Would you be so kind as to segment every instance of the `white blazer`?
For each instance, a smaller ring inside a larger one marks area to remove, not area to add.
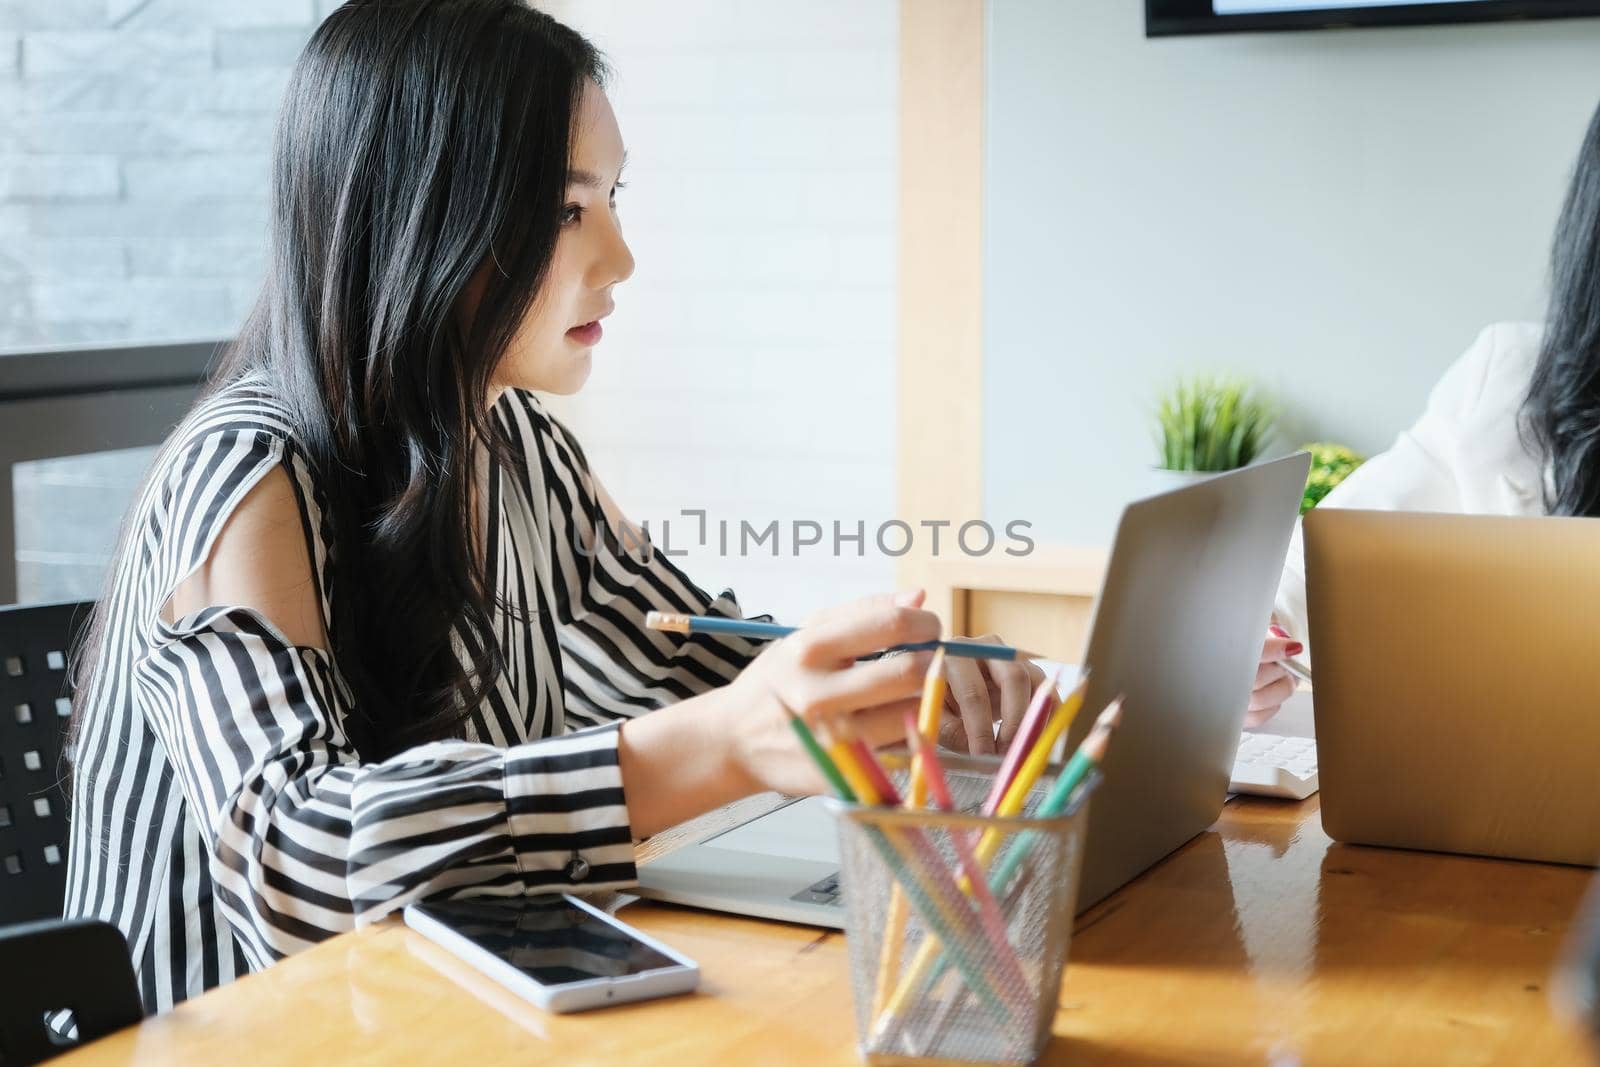
[[[1530,387],[1543,327],[1529,323],[1500,323],[1487,328],[1432,389],[1425,412],[1410,430],[1401,433],[1391,449],[1370,459],[1323,499],[1319,507],[1515,515],[1543,515],[1544,463],[1528,450],[1520,435],[1518,413]],[[1276,600],[1275,615],[1283,629],[1310,644],[1307,619],[1302,531],[1297,521]]]

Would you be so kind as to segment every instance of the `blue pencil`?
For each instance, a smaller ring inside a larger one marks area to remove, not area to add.
[[[755,639],[777,639],[794,632],[799,628],[772,623],[652,611],[647,614],[646,625],[650,628],[671,632],[724,634]],[[1038,654],[1009,646],[959,640],[914,642],[895,646],[884,651],[919,651],[943,648],[947,655],[978,659],[1021,660],[1042,658]]]

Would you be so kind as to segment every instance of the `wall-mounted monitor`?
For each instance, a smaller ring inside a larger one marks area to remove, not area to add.
[[[1358,26],[1391,26],[1590,16],[1600,16],[1600,0],[1146,0],[1146,36],[1334,28]]]

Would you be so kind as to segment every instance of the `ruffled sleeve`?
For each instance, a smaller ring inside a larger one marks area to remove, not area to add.
[[[732,681],[763,647],[761,642],[719,635],[683,635],[646,629],[645,617],[653,611],[745,618],[732,590],[713,597],[699,587],[654,544],[613,527],[602,504],[593,473],[576,438],[529,393],[513,390],[506,409],[529,468],[530,486],[548,517],[549,571],[558,618],[567,714],[592,723],[616,720],[697,695]]]

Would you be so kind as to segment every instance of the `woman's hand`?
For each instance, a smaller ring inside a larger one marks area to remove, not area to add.
[[[790,711],[803,719],[825,746],[842,732],[852,732],[874,747],[903,739],[903,712],[916,709],[931,653],[920,651],[858,663],[856,658],[896,645],[937,639],[941,635],[938,617],[921,609],[921,590],[868,598],[817,614],[795,632],[766,648],[727,688],[726,734],[732,773],[742,777],[747,793],[768,789],[790,794],[822,793],[828,786],[801,746],[789,722]]]
[[[1245,722],[1246,727],[1253,728],[1263,725],[1279,712],[1284,702],[1295,692],[1298,683],[1295,677],[1281,661],[1305,651],[1303,643],[1291,637],[1274,623],[1265,641]]]
[[[1033,693],[1045,677],[1043,670],[1029,661],[981,660],[946,655],[945,661],[947,684],[945,710],[940,726],[939,742],[947,748],[979,754],[990,754],[1007,749],[1016,732]],[[1003,644],[1002,640],[994,633],[968,639],[989,644]],[[996,721],[1000,724],[997,747],[994,727]]]

